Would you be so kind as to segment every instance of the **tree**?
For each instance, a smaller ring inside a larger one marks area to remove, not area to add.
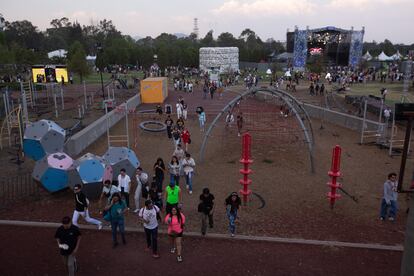
[[[228,32],[224,32],[219,35],[217,39],[217,45],[221,47],[237,47],[239,42],[232,34]]]
[[[78,40],[71,45],[68,55],[69,63],[68,61],[68,66],[69,70],[79,75],[81,83],[82,83],[83,79],[83,77],[88,75],[89,73],[90,75],[90,70],[86,61],[86,55],[84,49],[82,45]]]
[[[213,30],[210,30],[201,41],[202,46],[209,47],[213,47],[215,46],[215,42],[213,36]]]

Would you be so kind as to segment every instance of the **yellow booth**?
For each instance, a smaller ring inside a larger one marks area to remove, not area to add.
[[[33,82],[36,83],[58,82],[62,82],[62,81],[66,83],[69,81],[68,76],[67,67],[63,65],[35,65],[33,66],[32,67],[32,74]]]
[[[153,78],[147,78],[141,81],[141,102],[144,103],[163,103],[164,101],[168,96],[168,89],[167,85],[168,83],[167,78],[163,77],[155,77]]]

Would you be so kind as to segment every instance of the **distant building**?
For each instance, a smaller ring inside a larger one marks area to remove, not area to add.
[[[202,47],[199,51],[200,70],[207,71],[218,71],[219,73],[232,71],[234,72],[239,70],[239,49],[236,47]]]

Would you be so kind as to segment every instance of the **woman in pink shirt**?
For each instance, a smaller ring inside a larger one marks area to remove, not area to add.
[[[164,220],[167,225],[168,223],[168,234],[170,238],[172,244],[171,253],[175,253],[177,250],[177,260],[178,262],[182,262],[182,258],[181,254],[182,248],[182,239],[185,221],[185,216],[180,212],[178,208],[174,207],[172,207],[171,212],[166,215],[165,220]]]

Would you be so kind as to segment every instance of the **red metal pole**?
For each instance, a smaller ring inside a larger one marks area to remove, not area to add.
[[[340,167],[341,147],[337,144],[333,149],[332,153],[332,157],[331,170],[327,174],[331,177],[331,181],[327,183],[329,184],[327,185],[331,187],[331,190],[327,195],[330,201],[330,208],[333,209],[335,202],[335,200],[340,198],[341,196],[338,194],[336,194],[336,189],[340,187],[340,183],[337,182],[337,178],[341,176]]]
[[[239,170],[243,177],[239,182],[243,185],[243,189],[239,191],[242,196],[243,194],[243,203],[246,204],[248,200],[248,196],[250,195],[252,191],[248,189],[248,185],[249,185],[253,182],[247,177],[253,172],[251,171],[253,170],[249,169],[249,165],[254,161],[252,160],[251,159],[251,135],[248,133],[244,133],[242,137],[242,158],[239,162],[243,164],[243,169]]]

